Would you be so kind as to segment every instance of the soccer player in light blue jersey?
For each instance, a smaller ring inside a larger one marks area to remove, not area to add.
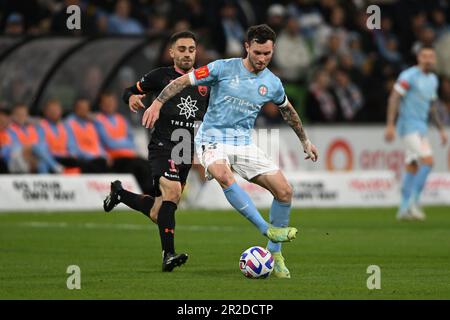
[[[397,126],[397,132],[405,146],[405,159],[406,165],[402,183],[401,196],[401,201],[397,216],[397,220],[424,220],[426,216],[418,204],[420,196],[433,163],[432,151],[427,136],[429,115],[439,130],[442,144],[445,145],[447,141],[447,135],[437,113],[435,102],[437,98],[438,78],[432,71],[436,62],[435,50],[431,47],[422,47],[417,55],[417,65],[407,69],[400,74],[389,98],[388,105],[387,124],[385,138],[389,142],[395,138],[395,120],[398,113]]]
[[[159,115],[159,111],[165,102],[189,85],[205,85],[210,87],[210,98],[207,112],[195,138],[196,148],[200,162],[206,169],[209,177],[216,179],[222,188],[227,199],[232,206],[255,225],[269,240],[267,247],[272,252],[275,262],[274,275],[281,278],[290,278],[290,273],[285,264],[281,251],[281,242],[288,242],[296,237],[297,229],[288,226],[293,190],[286,178],[276,165],[251,141],[251,132],[260,109],[268,101],[276,104],[286,122],[291,126],[301,142],[307,159],[317,162],[318,154],[317,149],[309,140],[296,111],[286,97],[281,81],[267,67],[271,60],[274,52],[275,32],[266,25],[249,27],[245,44],[247,54],[246,58],[237,58],[215,61],[171,82],[145,112],[143,118],[143,125],[152,128]],[[232,169],[245,179],[261,186],[271,192],[274,197],[270,212],[270,224],[265,221],[246,192],[236,183]]]

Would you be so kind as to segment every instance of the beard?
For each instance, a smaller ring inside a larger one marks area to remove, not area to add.
[[[178,60],[176,64],[178,68],[180,68],[182,70],[187,71],[191,70],[193,66],[193,61],[195,60],[189,60],[189,61],[181,59],[179,60]]]
[[[266,64],[260,64],[253,60],[249,57],[249,60],[252,66],[256,71],[260,71],[264,70],[264,69],[266,66]]]

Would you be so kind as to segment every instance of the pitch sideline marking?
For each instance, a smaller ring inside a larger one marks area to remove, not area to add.
[[[65,222],[47,222],[29,221],[31,222],[18,223],[17,225],[24,227],[39,228],[69,228],[73,227],[77,228],[94,229],[108,229],[131,230],[140,230],[157,229],[157,226],[153,225],[128,224],[92,223],[76,223],[72,224]],[[234,227],[226,226],[222,226],[212,225],[208,226],[194,225],[182,225],[175,227],[179,230],[196,231],[215,231],[232,232],[236,232],[240,230]]]

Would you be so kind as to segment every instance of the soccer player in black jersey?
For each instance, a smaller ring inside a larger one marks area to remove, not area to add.
[[[189,171],[192,165],[194,146],[194,132],[206,111],[209,95],[208,88],[203,86],[188,87],[167,102],[168,106],[162,112],[151,133],[151,138],[148,147],[152,175],[155,191],[153,195],[135,194],[124,189],[119,181],[111,182],[111,190],[104,202],[104,208],[107,213],[121,202],[145,215],[158,224],[163,253],[163,261],[162,270],[170,272],[175,267],[184,264],[189,256],[184,253],[176,254],[174,246],[175,214]],[[173,80],[193,70],[196,53],[196,37],[192,32],[184,31],[173,34],[170,39],[170,54],[174,62],[174,66],[154,69],[145,75],[133,86],[124,90],[123,99],[128,105],[131,111],[136,112],[141,108],[146,109],[141,100],[147,93],[156,96]],[[190,154],[180,154],[180,150],[187,152]],[[180,149],[181,143],[185,147]],[[191,141],[185,141],[188,137]]]

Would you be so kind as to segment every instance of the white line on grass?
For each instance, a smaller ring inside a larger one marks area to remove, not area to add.
[[[142,230],[157,229],[156,225],[125,224],[96,223],[78,223],[56,222],[47,222],[31,221],[29,222],[19,223],[18,225],[22,227],[41,228],[67,228],[102,229],[108,229],[131,230]],[[195,231],[208,231],[214,232],[218,231],[227,232],[236,232],[240,229],[233,227],[227,226],[207,225],[209,226],[193,225],[177,225],[176,229],[180,230]]]

